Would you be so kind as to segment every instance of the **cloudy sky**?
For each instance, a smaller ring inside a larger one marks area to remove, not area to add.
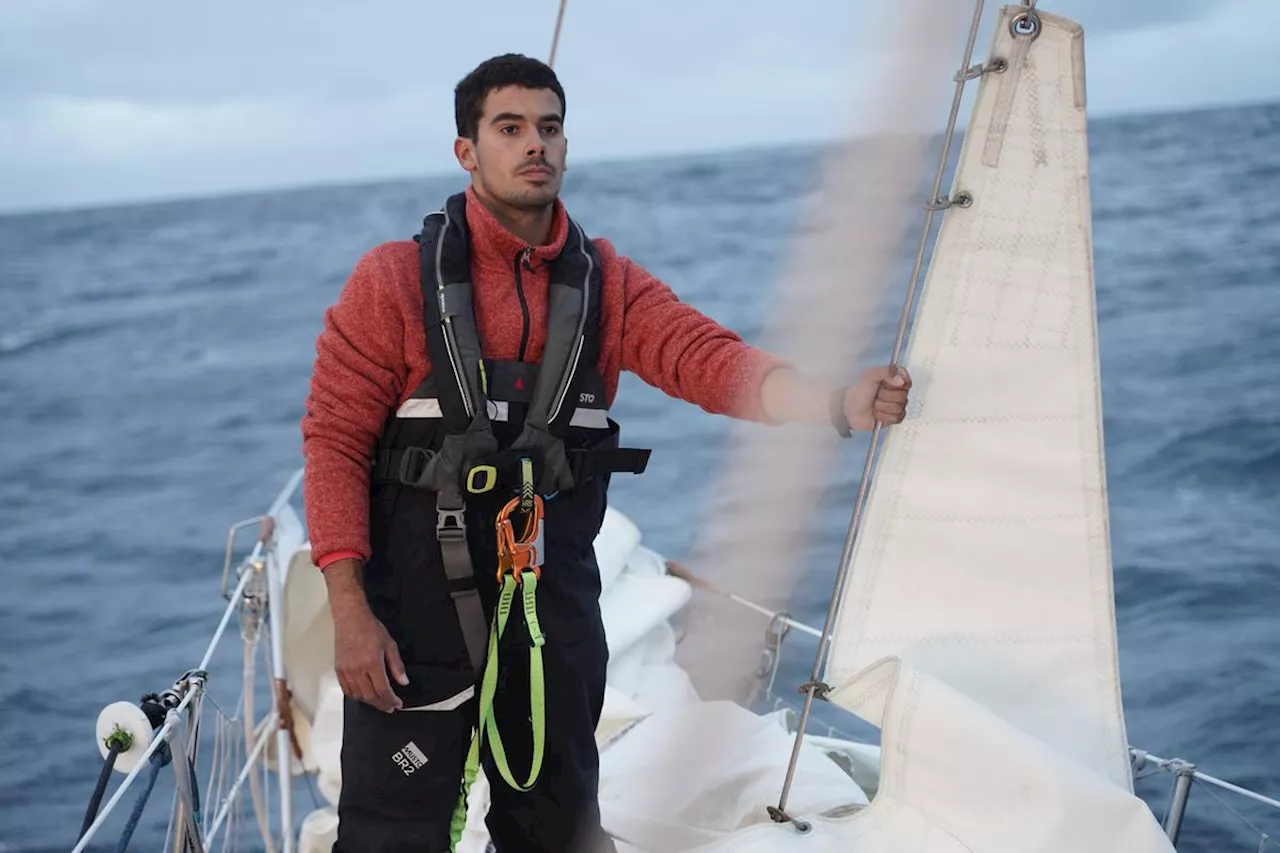
[[[452,86],[479,60],[504,51],[547,54],[558,0],[364,0],[222,0],[216,3],[176,3],[171,0],[0,0],[0,209],[10,210],[446,172],[456,167],[452,158]],[[851,80],[894,86],[875,75],[868,11],[901,8],[891,0],[569,0],[557,68],[568,93],[567,131],[574,160],[593,160],[818,139],[858,128],[849,108]],[[1270,0],[1040,0],[1042,8],[1078,19],[1086,27],[1090,108],[1095,115],[1280,98],[1280,54],[1272,42],[1280,26],[1280,2]]]

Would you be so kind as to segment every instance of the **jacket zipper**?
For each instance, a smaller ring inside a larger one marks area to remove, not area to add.
[[[517,292],[522,310],[522,331],[517,360],[523,363],[525,359],[530,329],[530,317],[528,305],[523,287],[521,268],[531,271],[533,270],[529,260],[533,248],[529,247],[516,255],[514,265]]]

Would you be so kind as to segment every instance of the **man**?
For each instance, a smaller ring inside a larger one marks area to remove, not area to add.
[[[593,553],[612,472],[642,470],[647,453],[618,448],[618,428],[606,415],[622,370],[712,413],[773,424],[791,421],[832,422],[843,432],[902,421],[910,383],[906,373],[874,368],[845,390],[824,389],[696,311],[604,239],[588,239],[558,199],[566,158],[564,92],[549,66],[519,55],[504,55],[482,63],[456,87],[457,160],[471,177],[470,187],[426,219],[417,241],[388,242],[365,254],[324,323],[303,428],[307,511],[315,561],[325,574],[335,625],[336,671],[346,697],[339,840],[342,852],[446,851],[457,834],[464,768],[482,702],[477,682],[491,666],[498,678],[492,713],[505,750],[496,764],[488,730],[482,754],[492,793],[487,825],[499,852],[564,853],[613,849],[600,827],[595,731],[603,699],[607,653],[599,606],[600,580]],[[537,578],[536,625],[525,625],[518,602],[497,645],[484,635],[498,598],[496,517],[513,496],[523,510],[544,509],[545,571]]]

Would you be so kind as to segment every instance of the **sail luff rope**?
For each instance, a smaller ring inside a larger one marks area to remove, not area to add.
[[[820,680],[840,601],[850,572],[852,555],[866,502],[882,432],[881,424],[875,423],[863,467],[856,500],[843,548],[841,560],[809,681],[802,685],[805,698],[790,759],[778,805],[769,809],[770,816],[777,822],[791,822],[803,831],[809,826],[786,814],[786,806],[797,768],[805,731],[816,695],[829,689]],[[980,25],[985,0],[976,0],[972,19],[945,131],[943,146],[925,213],[925,221],[892,351],[891,366],[897,366],[905,340],[935,213],[941,208],[939,195],[963,96],[964,88]]]

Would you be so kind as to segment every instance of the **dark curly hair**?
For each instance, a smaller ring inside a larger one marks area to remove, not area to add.
[[[479,123],[482,116],[484,101],[490,91],[512,85],[531,89],[549,89],[557,95],[561,104],[561,117],[563,118],[565,106],[564,92],[553,70],[542,61],[519,54],[504,54],[484,61],[460,81],[455,88],[455,118],[458,136],[477,139]]]

